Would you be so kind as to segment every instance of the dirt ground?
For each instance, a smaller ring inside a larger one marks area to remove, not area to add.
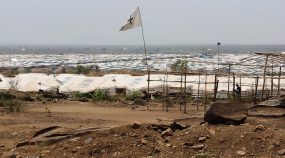
[[[129,124],[133,122],[146,123],[151,123],[155,122],[159,119],[163,119],[168,120],[188,118],[189,114],[184,114],[176,108],[172,109],[170,113],[163,112],[160,107],[150,107],[150,111],[145,108],[147,107],[138,107],[135,112],[131,111],[131,108],[124,105],[120,105],[120,103],[89,103],[65,101],[63,102],[53,103],[49,103],[45,105],[38,103],[31,103],[24,108],[24,112],[18,113],[12,113],[8,114],[0,113],[0,146],[5,145],[5,147],[0,147],[0,154],[11,149],[20,141],[28,139],[32,136],[34,132],[40,129],[55,125],[61,126],[67,129],[73,129],[95,127],[116,127]],[[51,116],[50,118],[45,110],[47,105],[51,112]]]
[[[133,112],[130,107],[116,103],[88,103],[64,101],[65,102],[49,103],[44,105],[39,103],[31,103],[24,108],[24,112],[7,114],[0,114],[0,154],[8,152],[12,150],[23,157],[149,157],[202,157],[208,158],[215,157],[284,157],[280,152],[285,147],[285,117],[247,117],[246,124],[237,126],[221,125],[209,125],[203,122],[203,106],[198,111],[194,105],[189,105],[187,111],[189,113],[185,114],[176,107],[170,108],[169,112],[162,111],[161,105],[153,105],[148,111],[146,107],[139,107]],[[111,127],[111,129],[99,130],[87,135],[64,141],[48,146],[36,146],[34,145],[22,147],[15,149],[16,144],[24,140],[32,139],[35,132],[41,129],[55,125],[61,126],[63,130],[70,131],[78,129],[84,129],[92,127],[100,128]],[[152,124],[160,124],[168,121],[174,121],[181,124],[189,126],[189,128],[175,131],[167,137],[162,137],[160,132],[150,128]],[[134,129],[129,126],[134,122],[136,122],[142,125],[138,129]],[[51,117],[47,117],[46,106],[51,110]]]

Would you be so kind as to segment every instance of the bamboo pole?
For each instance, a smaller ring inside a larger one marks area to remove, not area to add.
[[[205,100],[204,109],[204,113],[206,111],[207,97],[207,72],[205,75]]]
[[[200,96],[200,76],[201,76],[199,72],[199,76],[198,87],[198,93],[197,106],[197,110],[199,110],[199,106]]]
[[[273,65],[272,63],[271,76],[271,98],[274,94],[274,81],[273,79],[274,75],[273,77],[274,68],[273,70]]]
[[[280,94],[280,81],[282,69],[280,65],[279,69],[278,80],[278,97]]]
[[[257,76],[256,79],[255,92],[255,97],[254,104],[256,104],[257,100],[258,86],[259,80],[259,76]]]
[[[187,99],[187,93],[186,95],[187,91],[186,88],[187,84],[186,86],[187,81],[186,83],[187,80],[186,79],[187,75],[185,70],[185,76],[184,89],[184,113],[187,113],[186,109]]]
[[[169,90],[168,87],[169,89],[168,84],[168,72],[166,72],[166,101],[165,99],[166,103],[166,112],[168,112],[169,108],[168,110],[169,101],[169,97],[168,99],[169,95],[168,97]]]
[[[266,57],[265,65],[264,69],[263,80],[262,95],[261,98],[262,96],[262,101],[263,99],[265,87],[266,77],[266,71],[268,60],[269,54],[267,54]]]
[[[235,73],[233,73],[233,90],[232,95],[233,93],[233,98],[235,101]]]
[[[228,94],[228,101],[230,98],[230,78],[231,68],[231,64],[229,64],[229,68],[228,77],[228,91],[227,96]]]
[[[214,88],[214,96],[213,101],[216,102],[217,88],[217,75],[215,74]]]
[[[180,90],[180,100],[181,98],[180,105],[180,110],[182,110],[182,105],[183,101],[182,103],[183,98],[182,93],[183,95],[183,71],[181,68],[181,83],[180,87],[181,85]]]
[[[239,98],[239,102],[241,102],[242,98],[241,99],[242,95],[242,88],[241,75],[240,76],[240,91]]]

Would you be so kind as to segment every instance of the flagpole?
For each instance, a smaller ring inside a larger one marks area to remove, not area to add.
[[[142,21],[140,7],[139,10],[141,24],[142,28],[141,26],[141,30],[143,41],[144,46],[145,60],[147,68],[148,76],[148,80],[147,78],[148,84],[148,90],[147,99],[149,102],[150,98],[150,68],[148,64],[147,54],[146,45],[144,31],[143,23]],[[148,105],[147,108],[148,110]]]

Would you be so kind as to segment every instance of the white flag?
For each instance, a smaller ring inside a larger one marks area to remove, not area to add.
[[[124,31],[132,29],[137,27],[141,27],[142,25],[140,13],[139,6],[135,11],[129,18],[126,24],[124,26],[123,25],[119,31]]]

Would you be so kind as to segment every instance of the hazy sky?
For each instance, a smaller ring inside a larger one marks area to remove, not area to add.
[[[147,44],[211,44],[220,41],[226,44],[285,44],[285,0],[139,0],[99,0],[0,0],[0,44],[23,44],[66,45],[117,45],[142,44],[140,28],[125,32],[118,31],[133,11],[140,5],[145,32]]]

